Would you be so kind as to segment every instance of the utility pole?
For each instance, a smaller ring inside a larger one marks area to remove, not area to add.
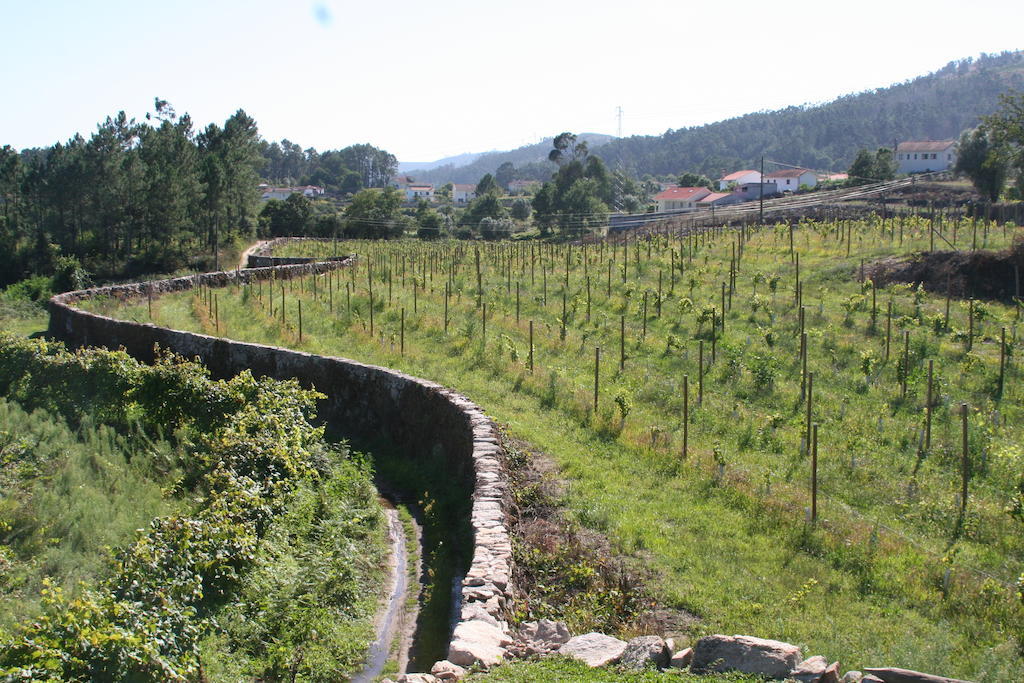
[[[759,196],[759,222],[762,226],[764,222],[763,215],[764,193],[764,157],[762,154],[760,168],[760,180],[759,185],[760,189]]]

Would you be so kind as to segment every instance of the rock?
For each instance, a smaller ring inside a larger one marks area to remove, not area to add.
[[[561,646],[558,653],[584,662],[591,667],[598,667],[617,662],[622,656],[627,646],[626,642],[610,636],[595,632],[574,637]]]
[[[465,669],[447,660],[442,660],[433,665],[430,673],[434,675],[438,681],[455,681],[462,678],[467,674]]]
[[[828,666],[827,660],[822,655],[817,655],[809,658],[798,664],[790,673],[790,677],[801,683],[818,683]]]
[[[867,675],[863,675],[859,682],[863,683],[885,683],[881,679],[869,674]]]
[[[665,643],[670,653],[675,652],[676,650],[675,643],[674,639],[670,637],[665,639]]]
[[[567,627],[564,623],[546,619],[524,624],[519,631],[519,639],[527,643],[564,644],[570,640],[571,635]]]
[[[776,679],[785,679],[803,658],[799,647],[788,643],[742,635],[728,636],[717,634],[699,639],[694,649],[693,660],[691,667],[695,673],[714,673],[734,670],[746,673],[757,674]]]
[[[688,647],[674,654],[670,660],[670,667],[675,668],[684,669],[689,667],[692,661],[693,655],[693,648]]]
[[[626,648],[621,657],[621,666],[630,669],[642,669],[654,667],[660,670],[668,665],[671,653],[663,639],[655,635],[635,637],[628,642]]]
[[[453,634],[448,653],[448,661],[461,666],[472,666],[476,664],[489,668],[499,663],[506,653],[504,646],[512,642],[501,629],[481,619],[474,619],[470,621],[459,623]]]
[[[887,667],[883,668],[864,668],[868,674],[876,677],[885,683],[967,683],[964,681],[915,671],[892,667]],[[863,680],[867,680],[866,676]]]
[[[839,662],[835,661],[830,664],[822,675],[818,682],[819,683],[842,683],[839,672]]]
[[[437,678],[431,674],[419,673],[411,673],[407,674],[400,674],[397,680],[397,683],[437,683]]]
[[[842,683],[860,683],[863,678],[862,672],[854,670],[852,670],[845,673],[842,679]]]

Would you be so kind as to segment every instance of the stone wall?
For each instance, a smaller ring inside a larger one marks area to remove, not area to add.
[[[319,405],[319,414],[344,426],[344,431],[365,436],[387,435],[411,457],[440,456],[452,478],[463,484],[466,495],[472,497],[471,524],[474,536],[471,562],[461,589],[453,595],[456,622],[450,657],[466,663],[491,663],[505,654],[509,631],[506,619],[514,594],[509,526],[510,493],[496,425],[476,405],[450,389],[403,373],[342,358],[323,356],[110,318],[76,308],[75,303],[101,295],[126,300],[191,289],[199,285],[217,287],[274,279],[286,279],[346,267],[353,256],[337,260],[206,274],[151,282],[103,287],[57,295],[50,300],[49,334],[73,347],[91,345],[115,349],[121,347],[140,360],[152,362],[155,344],[189,358],[199,357],[215,377],[227,377],[249,368],[254,375],[283,379],[295,378],[327,396]],[[467,645],[466,633],[472,633],[474,640]]]
[[[258,268],[288,265],[313,263],[319,260],[332,261],[345,261],[347,256],[326,257],[325,259],[318,259],[310,257],[276,257],[272,255],[275,248],[292,243],[310,242],[325,243],[325,239],[317,238],[284,237],[271,240],[261,245],[249,254],[247,262],[248,268]]]

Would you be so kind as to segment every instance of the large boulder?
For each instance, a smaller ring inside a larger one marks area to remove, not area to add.
[[[630,669],[642,669],[651,668],[664,669],[669,663],[671,653],[664,639],[655,635],[635,637],[628,642],[620,662],[623,667]]]
[[[558,653],[582,661],[592,668],[603,666],[619,661],[625,651],[627,643],[619,639],[595,632],[574,637],[560,647]]]
[[[448,661],[466,667],[478,664],[486,668],[497,665],[505,656],[506,652],[505,646],[511,644],[512,640],[498,627],[479,618],[459,623],[453,634],[448,653]]]
[[[803,659],[800,648],[789,643],[740,635],[729,636],[717,634],[700,638],[694,647],[693,660],[691,668],[695,673],[715,673],[733,670],[781,680],[787,678],[791,672]]]
[[[886,683],[968,683],[959,679],[949,678],[915,671],[892,667],[886,667],[884,668],[865,668],[864,670],[867,674],[872,675]]]
[[[541,620],[524,624],[519,631],[519,639],[525,642],[536,644],[545,644],[560,645],[569,641],[572,636],[564,623],[546,619]]]
[[[789,677],[800,683],[841,683],[839,676],[839,662],[834,662],[830,665],[825,657],[817,655],[805,660],[796,666]]]

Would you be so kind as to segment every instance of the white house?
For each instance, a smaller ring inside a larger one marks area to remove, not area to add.
[[[434,198],[434,187],[430,184],[410,184],[405,188],[406,202],[416,202],[421,199],[432,201]]]
[[[282,187],[272,187],[264,184],[259,187],[261,194],[261,199],[265,201],[272,199],[285,200],[292,194],[301,194],[306,197],[311,199],[324,195],[324,187],[312,186]]]
[[[456,205],[467,204],[476,197],[476,184],[453,184],[452,193],[452,202]]]
[[[756,183],[761,182],[761,173],[755,170],[742,170],[726,175],[718,180],[719,190],[728,190],[731,184],[740,185],[751,183]]]
[[[540,187],[541,183],[535,180],[523,180],[517,179],[509,182],[508,187],[508,191],[510,195],[528,194]]]
[[[800,169],[792,168],[773,171],[765,174],[765,182],[770,183],[776,183],[778,192],[783,192],[788,191],[795,192],[799,190],[801,186],[813,187],[817,185],[817,177],[815,173],[807,169]]]
[[[663,191],[655,195],[654,199],[657,203],[657,212],[680,211],[692,211],[697,209],[697,202],[711,194],[710,190],[704,187],[675,187]]]
[[[901,142],[897,145],[896,158],[899,173],[904,174],[947,170],[956,164],[956,140],[947,140],[945,141],[911,141]]]
[[[404,191],[414,182],[411,177],[404,175],[399,175],[397,176],[393,176],[389,181],[390,186],[396,189]]]

